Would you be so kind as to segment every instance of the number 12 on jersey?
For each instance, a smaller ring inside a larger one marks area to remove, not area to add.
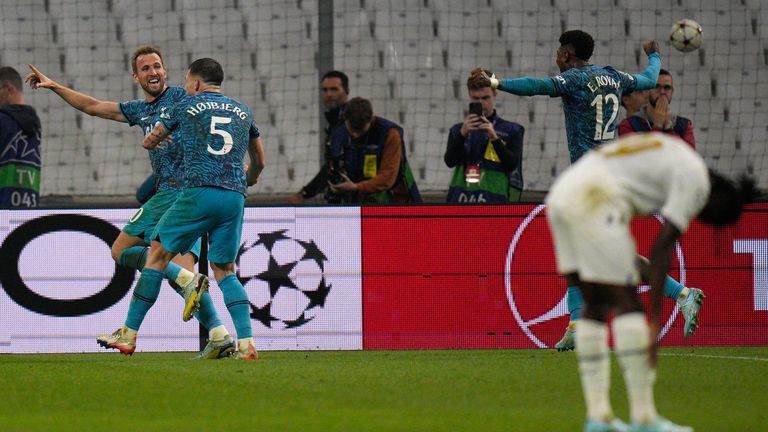
[[[619,103],[617,95],[609,92],[609,94],[603,95],[598,94],[593,100],[589,106],[595,106],[596,120],[594,140],[612,140],[615,136],[615,130],[610,130],[618,114]],[[607,109],[609,101],[613,106],[613,110],[611,115],[603,128],[603,114],[604,104]]]

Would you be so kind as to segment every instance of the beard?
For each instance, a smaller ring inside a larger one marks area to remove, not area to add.
[[[154,97],[161,95],[165,88],[165,84],[163,80],[158,81],[159,88],[157,90],[151,89],[149,83],[141,83],[141,87],[144,92]]]

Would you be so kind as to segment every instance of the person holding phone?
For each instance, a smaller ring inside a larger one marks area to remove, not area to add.
[[[448,203],[473,203],[518,202],[523,188],[522,165],[522,147],[524,128],[520,124],[502,119],[496,112],[495,103],[497,92],[490,85],[472,77],[480,68],[472,70],[467,82],[468,94],[470,101],[468,114],[462,123],[455,124],[450,130],[444,160],[447,166],[454,169],[447,197]],[[482,70],[489,76],[493,75],[489,70]]]

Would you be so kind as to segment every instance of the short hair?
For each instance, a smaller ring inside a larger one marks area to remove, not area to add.
[[[189,67],[189,71],[190,75],[194,75],[202,79],[206,84],[220,86],[224,77],[222,66],[215,60],[211,58],[200,58],[191,63]]]
[[[671,77],[671,73],[667,70],[662,68],[659,71],[659,75],[666,75]]]
[[[160,57],[161,63],[165,68],[163,56],[159,48],[151,45],[143,45],[136,48],[132,54],[131,59],[131,65],[133,73],[136,74],[137,72],[137,60],[139,56],[150,54],[156,54]]]
[[[467,86],[468,90],[479,90],[486,87],[490,87],[490,83],[482,80],[478,78],[473,79],[472,76],[478,72],[483,71],[489,78],[494,74],[490,70],[482,68],[475,68],[470,72],[470,76],[467,80]]]
[[[620,105],[625,108],[626,108],[626,103],[624,102],[624,98],[627,97],[628,97],[634,92],[632,91],[625,91],[622,95],[620,102]]]
[[[351,129],[356,130],[361,130],[370,122],[373,117],[373,111],[371,102],[368,100],[360,97],[356,97],[348,100],[347,108],[344,114],[344,119],[348,122]]]
[[[594,49],[594,41],[591,35],[581,30],[572,30],[562,33],[559,39],[561,46],[570,45],[573,47],[576,56],[580,59],[586,61],[592,56]]]
[[[0,67],[0,84],[9,84],[14,87],[17,91],[22,92],[23,90],[23,85],[21,77],[19,73],[12,67],[8,66]]]
[[[744,175],[740,177],[737,184],[724,176],[710,169],[709,171],[710,187],[710,196],[708,202],[703,211],[699,214],[698,218],[703,222],[719,227],[732,224],[738,221],[743,209],[743,206],[753,201],[757,195],[757,192],[754,180]]]
[[[321,78],[321,82],[328,78],[337,78],[341,80],[342,86],[345,91],[349,94],[349,80],[348,76],[344,73],[340,71],[336,70],[332,70],[325,73]]]

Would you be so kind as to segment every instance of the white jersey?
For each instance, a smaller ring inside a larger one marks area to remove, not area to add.
[[[636,215],[649,215],[657,211],[682,232],[686,230],[691,220],[696,217],[706,203],[710,190],[708,169],[700,155],[682,140],[670,135],[658,133],[632,134],[602,146],[591,152],[573,166],[573,170],[586,169],[592,164],[598,164],[610,174],[611,179],[604,179],[608,182],[613,182],[620,195],[628,201]]]

